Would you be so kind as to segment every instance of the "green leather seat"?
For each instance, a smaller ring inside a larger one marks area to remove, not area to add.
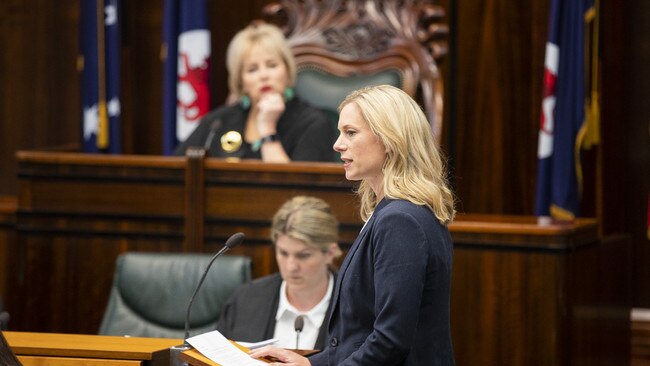
[[[295,88],[297,94],[312,105],[319,108],[325,112],[330,120],[331,124],[336,136],[338,136],[338,107],[345,97],[351,92],[362,87],[386,84],[402,88],[402,82],[399,71],[400,70],[390,69],[366,75],[356,75],[340,76],[326,72],[325,70],[315,67],[304,66],[299,68]],[[333,153],[333,162],[341,162],[339,153]]]
[[[122,335],[165,338],[183,338],[186,312],[190,298],[213,255],[209,254],[165,253],[151,253],[134,252],[121,254],[118,258],[111,291],[99,332],[103,335]],[[251,279],[251,260],[247,256],[220,256],[212,265],[208,274],[192,305],[190,320],[190,336],[214,330],[222,307],[235,288]]]
[[[295,88],[298,95],[311,104],[324,110],[333,121],[334,129],[338,120],[338,113],[337,109],[342,100],[351,92],[362,87],[386,84],[401,88],[402,86],[402,81],[398,70],[386,70],[368,75],[351,75],[343,77],[332,74],[315,67],[304,67],[299,69]]]

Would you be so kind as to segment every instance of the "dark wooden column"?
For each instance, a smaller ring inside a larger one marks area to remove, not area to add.
[[[203,245],[204,235],[205,198],[205,179],[204,164],[206,156],[206,150],[202,148],[195,148],[191,147],[186,151],[187,163],[185,170],[185,211],[184,234],[185,234],[183,247],[185,252],[197,252],[201,251]]]
[[[7,275],[7,268],[14,255],[12,248],[13,249],[15,242],[15,216],[17,205],[17,201],[15,196],[0,196],[0,270],[0,296],[0,300],[3,305],[6,297]]]
[[[452,292],[452,333],[458,365],[498,365],[502,366],[559,365],[629,365],[630,307],[630,242],[625,237],[598,239],[598,224],[592,219],[581,219],[574,223],[539,223],[535,217],[526,216],[478,215],[462,215],[450,226],[455,246]]]

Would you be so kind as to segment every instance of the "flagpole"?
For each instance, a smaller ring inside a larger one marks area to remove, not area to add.
[[[104,12],[105,7],[104,0],[97,0],[97,10],[96,12],[98,61],[98,128],[96,142],[98,149],[102,150],[107,148],[109,144],[109,134],[108,117],[106,99],[105,44],[105,35]]]

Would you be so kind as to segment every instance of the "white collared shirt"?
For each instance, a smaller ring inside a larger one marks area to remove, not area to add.
[[[325,318],[331,297],[332,290],[334,285],[333,275],[330,273],[328,279],[328,286],[326,294],[320,302],[310,310],[306,312],[298,311],[294,306],[289,303],[286,293],[286,282],[283,281],[280,288],[280,296],[276,318],[276,324],[273,337],[279,340],[274,345],[281,348],[298,349],[314,349],[320,328]],[[303,329],[298,338],[300,344],[296,345],[296,333],[294,325],[298,315],[302,315],[304,319],[304,324]]]

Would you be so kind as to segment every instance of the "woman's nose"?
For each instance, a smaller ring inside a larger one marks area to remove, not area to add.
[[[261,79],[267,79],[269,76],[269,69],[265,67],[262,67],[260,70],[260,71],[259,75]]]
[[[289,259],[288,262],[288,267],[291,272],[295,272],[299,270],[299,265],[297,260],[295,259]]]
[[[333,146],[334,151],[339,152],[343,151],[345,148],[345,146],[341,140],[342,140],[340,134]]]

